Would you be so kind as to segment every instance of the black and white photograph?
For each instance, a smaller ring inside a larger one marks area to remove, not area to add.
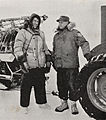
[[[106,120],[106,1],[104,0],[0,0],[0,120]]]

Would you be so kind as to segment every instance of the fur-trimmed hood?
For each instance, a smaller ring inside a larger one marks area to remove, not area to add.
[[[74,22],[70,22],[67,26],[68,30],[71,30],[76,27],[76,24]]]
[[[69,31],[73,30],[76,26],[77,25],[73,22],[71,22],[62,30],[58,28],[57,28],[55,32],[63,31],[64,29],[68,29]]]

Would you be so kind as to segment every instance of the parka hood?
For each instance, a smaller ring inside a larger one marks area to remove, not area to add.
[[[29,27],[33,30],[32,22],[34,18],[37,18],[39,21],[37,30],[38,28],[39,30],[40,23],[41,25],[41,20],[40,16],[34,13],[30,16],[29,21]]]
[[[76,24],[73,22],[71,22],[62,30],[58,28],[57,28],[55,32],[63,31],[64,29],[68,29],[70,31],[76,27]]]
[[[67,26],[68,30],[71,30],[76,27],[76,24],[74,22],[70,22]]]

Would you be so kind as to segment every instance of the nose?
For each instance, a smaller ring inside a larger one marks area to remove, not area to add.
[[[34,24],[38,25],[38,22],[36,21],[34,21]]]

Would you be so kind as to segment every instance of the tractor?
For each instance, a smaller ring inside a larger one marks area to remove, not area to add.
[[[96,119],[97,120],[106,120],[106,6],[101,6],[101,44],[92,49],[91,52],[92,58],[81,70],[78,77],[78,80],[81,81],[81,85],[79,89],[80,93],[79,101],[82,107],[89,116]]]

